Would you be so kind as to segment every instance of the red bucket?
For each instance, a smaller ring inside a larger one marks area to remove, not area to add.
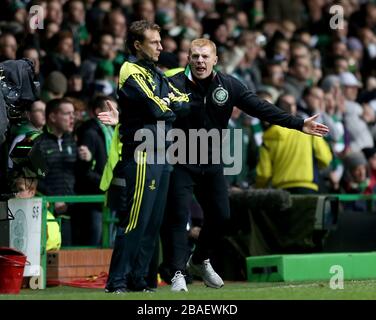
[[[24,269],[26,261],[26,257],[23,253],[18,251],[11,248],[4,247],[0,247],[0,294],[18,294],[22,286]]]

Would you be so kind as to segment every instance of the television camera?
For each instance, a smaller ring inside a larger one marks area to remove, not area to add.
[[[35,76],[33,63],[27,59],[0,61],[0,147],[1,151],[0,182],[0,201],[6,201],[15,195],[15,191],[12,187],[11,181],[18,177],[33,178],[40,178],[46,174],[46,165],[38,146],[37,139],[28,136],[20,142],[16,144],[10,155],[10,157],[13,162],[13,167],[9,172],[8,165],[8,160],[9,138],[11,126],[21,123],[24,119],[26,108],[39,98],[39,82],[34,81]]]

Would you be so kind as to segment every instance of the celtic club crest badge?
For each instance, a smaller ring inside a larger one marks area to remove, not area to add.
[[[212,98],[215,103],[220,106],[223,106],[227,102],[229,95],[227,90],[220,86],[215,89],[212,94]]]

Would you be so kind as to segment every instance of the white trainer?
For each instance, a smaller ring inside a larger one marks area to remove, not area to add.
[[[176,271],[176,272],[174,276],[171,281],[171,291],[178,292],[183,291],[188,292],[185,277],[181,272],[182,271]]]
[[[191,274],[202,278],[206,286],[213,288],[217,288],[218,289],[224,286],[224,283],[222,279],[214,270],[210,263],[210,259],[204,260],[202,264],[193,264],[192,260],[192,256],[188,259],[187,265],[187,269]]]

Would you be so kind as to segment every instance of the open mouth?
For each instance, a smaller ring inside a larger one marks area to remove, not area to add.
[[[196,67],[196,71],[200,73],[201,73],[205,72],[206,68],[204,67]]]

